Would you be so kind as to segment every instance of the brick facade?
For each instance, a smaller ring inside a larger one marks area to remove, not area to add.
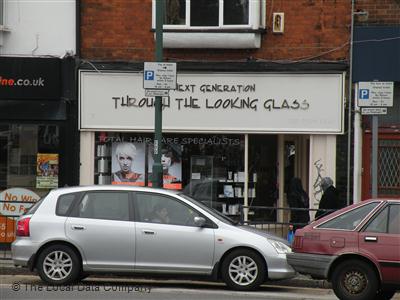
[[[392,25],[396,25],[400,24],[400,0],[378,0],[380,1],[372,0],[357,0],[355,8],[356,11],[364,11],[368,12],[368,16],[361,16],[357,17],[355,21],[357,26],[371,26]]]
[[[283,0],[279,1],[267,0],[266,5],[267,32],[262,36],[262,44],[260,49],[243,50],[215,49],[187,49],[183,50],[171,49],[164,51],[165,58],[173,60],[241,60],[250,58],[264,60],[293,60],[339,61],[346,60],[349,52],[348,43],[350,31],[350,17],[351,1],[345,0],[331,0],[327,1],[313,0]],[[152,0],[82,0],[81,21],[81,54],[83,58],[113,61],[119,60],[136,61],[152,60],[154,56],[154,35],[151,30],[152,18]],[[285,12],[285,34],[273,34],[271,29],[272,17],[272,12]]]

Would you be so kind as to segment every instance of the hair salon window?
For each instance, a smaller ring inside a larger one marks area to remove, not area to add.
[[[251,1],[247,0],[226,0],[222,1],[218,0],[166,0],[166,25],[183,25],[187,27],[209,26],[216,27],[222,27],[225,25],[249,25],[249,6],[251,5]]]
[[[163,145],[161,161],[163,168],[163,187],[169,189],[182,190],[190,194],[212,206],[217,206],[222,210],[222,202],[220,198],[224,198],[224,182],[230,182],[243,180],[244,166],[244,139],[243,135],[165,134],[163,138]],[[123,184],[141,186],[152,186],[152,169],[154,162],[153,136],[147,133],[139,134],[105,132],[96,134],[96,159],[95,182],[99,184]],[[243,186],[237,186],[237,196],[243,197]],[[235,199],[231,199],[231,204],[237,204],[233,212],[238,212],[238,202],[234,202]],[[224,210],[229,211],[226,205]],[[234,188],[231,182],[230,187]]]

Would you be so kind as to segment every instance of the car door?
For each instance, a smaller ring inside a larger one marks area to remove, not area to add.
[[[213,268],[214,248],[214,233],[213,224],[209,219],[206,227],[199,227],[195,225],[193,220],[195,216],[200,216],[200,213],[179,199],[174,197],[155,193],[146,193],[136,193],[134,199],[135,206],[136,240],[136,254],[135,271],[155,272],[194,273],[210,274]],[[163,211],[168,210],[168,218],[161,218],[155,212],[161,205]]]
[[[135,250],[134,244],[135,234],[134,223],[130,215],[133,206],[128,192],[106,191],[91,191],[84,194],[82,198],[66,221],[65,226],[66,235],[73,243],[79,247],[83,256],[84,263],[89,269],[104,270],[133,270]]]
[[[400,218],[400,203],[395,203],[393,202],[385,207],[378,213],[374,217],[366,226],[364,230],[359,235],[359,244],[360,252],[371,257],[378,263],[381,271],[383,281],[386,283],[400,283]]]

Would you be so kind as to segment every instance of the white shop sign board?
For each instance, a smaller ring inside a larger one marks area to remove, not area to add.
[[[163,131],[168,132],[260,133],[292,133],[337,134],[343,133],[343,124],[344,74],[297,74],[201,73],[178,73],[177,90],[170,91],[169,97],[163,98]],[[86,71],[80,71],[79,93],[80,109],[80,129],[88,131],[141,131],[150,132],[154,131],[154,97],[146,97],[143,87],[143,73],[128,73],[116,72],[102,73]]]
[[[357,97],[358,101],[358,107],[393,107],[393,92],[394,82],[359,82],[358,85]]]

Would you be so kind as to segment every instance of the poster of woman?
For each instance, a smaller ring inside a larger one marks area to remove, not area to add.
[[[182,174],[181,153],[181,149],[180,145],[176,144],[170,144],[165,146],[162,150],[161,159],[161,163],[163,170],[163,187],[166,189],[175,189],[179,190],[182,189]],[[148,185],[152,187],[152,178],[151,174],[154,162],[153,154],[153,148],[149,146],[148,161],[149,181]]]
[[[119,142],[121,143],[113,143],[112,146],[112,184],[123,184],[141,186],[145,186],[145,158],[144,143]]]

